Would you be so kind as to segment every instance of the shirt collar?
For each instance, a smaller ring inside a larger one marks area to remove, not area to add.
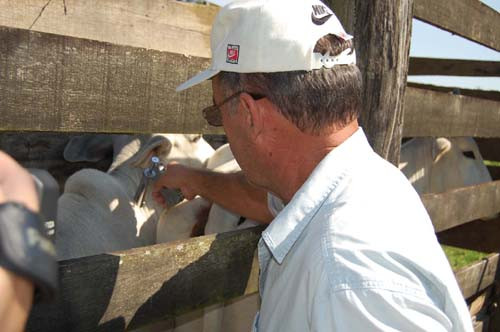
[[[359,162],[361,158],[366,157],[366,151],[373,152],[361,127],[354,134],[337,147],[328,153],[325,157],[316,167],[306,181],[296,193],[291,200],[277,216],[262,234],[262,238],[271,252],[275,259],[280,265],[301,234],[308,225],[322,204],[331,194],[352,167],[349,166]]]

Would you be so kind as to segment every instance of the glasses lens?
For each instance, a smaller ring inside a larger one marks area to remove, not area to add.
[[[202,111],[204,117],[209,125],[219,127],[217,126],[222,126],[222,117],[219,108],[214,105],[206,108]]]

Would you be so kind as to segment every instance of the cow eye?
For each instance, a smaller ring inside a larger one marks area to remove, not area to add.
[[[462,154],[467,158],[476,160],[474,159],[476,159],[474,154],[473,151],[463,151]]]

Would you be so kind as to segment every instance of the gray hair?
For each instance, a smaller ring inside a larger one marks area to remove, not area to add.
[[[340,129],[358,117],[361,105],[362,80],[360,71],[356,65],[339,65],[329,69],[324,68],[310,71],[297,71],[266,73],[244,73],[220,72],[219,77],[223,87],[230,92],[241,90],[266,96],[278,108],[282,115],[297,126],[301,131],[318,135],[327,127],[333,127]],[[354,49],[352,40],[345,41],[333,35],[326,35],[317,42],[314,52],[324,54],[329,51],[331,55],[336,55],[349,48]]]

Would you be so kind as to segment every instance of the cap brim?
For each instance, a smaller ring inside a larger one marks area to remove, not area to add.
[[[184,90],[202,82],[213,77],[219,73],[221,71],[217,70],[209,69],[202,72],[201,72],[187,81],[183,83],[176,88],[176,92],[178,92]]]

